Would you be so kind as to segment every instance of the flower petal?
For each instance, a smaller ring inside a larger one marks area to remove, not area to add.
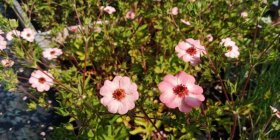
[[[127,113],[128,111],[128,106],[125,105],[127,104],[120,103],[118,110],[118,113],[122,115]]]
[[[182,112],[187,113],[191,111],[192,109],[193,108],[189,106],[183,102],[179,107],[179,110]]]
[[[121,103],[115,100],[112,100],[107,106],[109,112],[113,113],[117,113],[119,107]]]
[[[200,106],[202,102],[194,96],[188,95],[190,96],[186,96],[184,99],[184,103],[192,107],[199,107]]]
[[[129,88],[131,84],[130,78],[125,76],[126,77],[122,77],[120,80],[120,88],[125,89],[129,89]]]
[[[203,92],[203,88],[201,86],[193,84],[189,84],[185,85],[187,86],[189,92],[193,94],[197,94],[195,95],[199,94],[202,94]]]
[[[106,80],[104,86],[101,87],[100,91],[100,95],[105,96],[112,96],[112,94],[117,88],[117,86],[112,82],[108,80]]]
[[[179,72],[176,76],[181,82],[181,84],[185,84],[184,85],[188,83],[190,83],[194,84],[195,82],[195,78],[191,75],[188,74],[183,71]]]
[[[165,92],[161,94],[160,97],[160,101],[164,103],[170,102],[170,101],[174,99],[176,95],[172,92]]]
[[[168,92],[172,92],[174,87],[176,86],[171,85],[169,82],[163,81],[159,83],[158,86],[159,89],[161,93]]]
[[[174,86],[174,87],[178,85],[178,79],[172,75],[169,74],[165,76],[163,80],[163,81],[167,82],[173,86]]]
[[[106,97],[101,98],[101,100],[100,100],[103,105],[106,106],[113,100],[115,100],[111,97],[112,98],[108,97],[104,96]]]
[[[119,88],[120,79],[122,79],[122,77],[120,76],[116,76],[113,80],[112,82],[115,83]]]
[[[127,106],[128,110],[130,110],[134,108],[135,108],[135,104],[134,101],[130,100],[132,99],[127,98],[123,100],[122,99],[122,103],[126,106]]]
[[[167,107],[168,106],[170,108],[174,108],[179,107],[182,103],[183,98],[182,100],[182,98],[176,95],[175,96],[174,98],[169,100],[170,101],[165,103]]]

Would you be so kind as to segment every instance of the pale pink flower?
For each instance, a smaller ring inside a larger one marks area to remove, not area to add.
[[[46,71],[34,70],[36,71],[33,71],[30,78],[29,77],[29,82],[33,88],[36,88],[39,92],[48,91],[53,84],[54,84],[53,81],[53,75],[49,73]]]
[[[61,55],[63,54],[62,50],[57,48],[48,48],[44,50],[43,53],[43,57],[48,59],[49,60],[56,58]]]
[[[213,41],[213,36],[210,34],[208,34],[207,37],[208,41],[211,42]]]
[[[240,54],[238,46],[236,46],[235,42],[230,39],[232,38],[224,38],[226,39],[222,39],[222,42],[221,40],[220,44],[225,46],[227,48],[227,52],[225,54],[226,57],[233,58],[238,58]]]
[[[5,67],[12,67],[14,65],[14,61],[9,59],[4,59],[2,60],[1,61],[1,62],[4,68]]]
[[[3,37],[1,35],[0,38],[0,50],[2,50],[6,49],[7,43]]]
[[[190,22],[183,19],[179,20],[186,25],[191,25]]]
[[[200,58],[204,53],[205,55],[205,47],[201,45],[199,40],[195,40],[191,38],[189,38],[184,41],[180,41],[176,47],[175,48],[176,53],[177,51],[177,56],[181,59],[186,62],[189,62],[194,66],[200,63]]]
[[[280,118],[280,111],[278,111],[278,109],[272,106],[270,106],[271,109],[274,114],[279,118]]]
[[[4,34],[4,33],[0,28],[0,34]]]
[[[164,103],[167,107],[171,108],[175,108],[178,107],[181,112],[189,112],[195,107],[199,107],[201,104],[205,99],[204,95],[202,94],[203,92],[203,88],[198,85],[195,84],[195,79],[193,76],[181,71],[175,76],[169,74],[164,77],[163,81],[158,84],[158,87],[161,93],[160,97],[160,101]]]
[[[135,107],[135,103],[134,103],[139,97],[139,95],[137,89],[137,85],[131,81],[129,77],[125,77],[117,76],[113,79],[113,81],[106,80],[104,84],[101,88],[100,91],[100,95],[102,95],[101,103],[105,106],[106,106],[109,112],[113,113],[126,114],[127,112]]]
[[[9,42],[10,41],[15,37],[20,37],[20,33],[21,35],[20,31],[16,30],[13,30],[9,32],[6,34],[6,38]]]
[[[129,19],[133,20],[135,17],[135,13],[132,11],[128,11],[126,14],[126,18]]]
[[[179,11],[178,7],[173,7],[171,10],[171,14],[174,15],[178,15]]]
[[[244,12],[241,12],[240,16],[241,14],[241,17],[246,18],[248,17],[248,13],[246,11],[242,11]]]
[[[226,46],[224,47],[231,46],[236,46],[235,42],[231,40],[232,39],[228,37],[224,39],[222,39],[222,42],[221,40],[220,44]]]
[[[24,29],[21,33],[21,37],[26,40],[30,42],[33,42],[35,38],[36,32],[33,30],[29,28],[24,28]]]
[[[238,58],[240,54],[239,52],[239,48],[236,46],[228,46],[226,47],[228,51],[229,52],[225,53],[226,58],[227,57],[232,58]]]
[[[116,10],[114,7],[110,6],[105,6],[107,7],[101,6],[100,9],[108,13],[109,14],[111,14],[117,11]]]

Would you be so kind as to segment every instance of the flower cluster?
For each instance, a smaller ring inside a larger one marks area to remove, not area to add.
[[[185,113],[190,112],[192,108],[199,107],[205,99],[203,94],[203,89],[199,86],[195,84],[195,78],[192,76],[182,71],[175,76],[170,75],[166,75],[161,83],[159,83],[158,87],[161,93],[160,97],[160,101],[164,103],[169,108],[174,108],[178,107],[180,111]],[[139,94],[137,90],[137,85],[134,83],[132,83],[129,77],[116,76],[112,81],[106,80],[104,84],[100,90],[100,95],[102,95],[101,103],[108,108],[108,111],[112,113],[126,114],[127,112],[135,107],[135,101],[139,98]]]
[[[7,33],[6,35],[6,39],[10,41],[13,40],[14,37],[21,37],[26,40],[30,42],[33,42],[35,38],[36,34],[37,33],[33,30],[29,28],[23,28],[25,29],[21,32],[17,30],[13,30]]]

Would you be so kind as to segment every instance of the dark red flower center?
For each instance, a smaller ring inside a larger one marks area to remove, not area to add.
[[[231,45],[230,47],[229,45],[227,48],[228,51],[231,51],[232,49]]]
[[[173,92],[180,97],[182,97],[186,95],[188,95],[188,91],[187,87],[181,84],[182,85],[177,85],[174,89],[173,87]]]
[[[42,77],[38,79],[39,83],[44,84],[46,81],[46,79]]]
[[[55,54],[55,51],[51,51],[50,54],[53,55]]]
[[[27,37],[30,37],[32,35],[29,33],[27,33]]]
[[[192,56],[196,54],[197,52],[196,48],[195,47],[191,47],[187,49],[186,52],[187,53]]]
[[[125,97],[126,93],[125,95],[125,90],[120,88],[118,89],[116,89],[113,93],[113,98],[120,101],[121,100]]]

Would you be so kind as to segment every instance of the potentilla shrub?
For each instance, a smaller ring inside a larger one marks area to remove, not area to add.
[[[132,1],[80,1],[60,0],[55,2],[47,1],[22,1],[21,5],[38,31],[49,33],[45,37],[49,43],[45,44],[35,39],[43,35],[26,26],[24,29],[18,28],[18,22],[12,19],[7,19],[1,16],[0,48],[1,54],[2,71],[0,78],[6,89],[20,92],[27,95],[29,99],[28,105],[30,110],[40,106],[46,109],[54,109],[57,114],[69,118],[66,123],[62,123],[43,135],[58,139],[127,139],[131,138],[154,139],[225,139],[238,139],[242,138],[257,139],[276,138],[280,136],[279,112],[279,75],[279,17],[275,16],[275,7],[279,7],[275,2],[267,0],[246,1],[242,0],[197,0],[165,1],[156,0]],[[54,95],[57,106],[47,99]]]

